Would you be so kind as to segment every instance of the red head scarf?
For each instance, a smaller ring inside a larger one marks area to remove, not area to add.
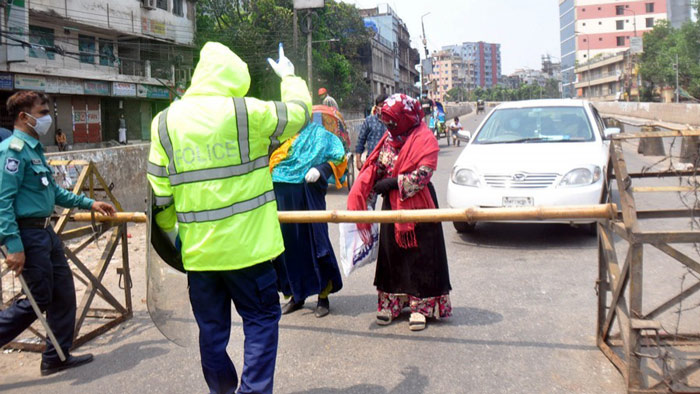
[[[381,119],[387,128],[392,137],[396,137],[405,134],[419,125],[424,115],[419,102],[404,94],[394,94],[385,100],[381,108]]]

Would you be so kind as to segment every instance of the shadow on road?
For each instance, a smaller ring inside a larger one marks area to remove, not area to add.
[[[141,342],[126,344],[106,354],[97,356],[94,362],[77,368],[68,370],[59,374],[46,378],[38,378],[33,380],[4,384],[0,384],[0,392],[13,389],[26,389],[37,386],[45,386],[61,382],[71,381],[71,386],[77,386],[93,382],[101,378],[119,374],[132,369],[138,365],[141,361],[165,355],[169,351],[157,345],[167,346],[167,340],[150,340]],[[134,357],[135,353],[139,356]]]
[[[534,249],[585,249],[594,248],[597,244],[597,237],[587,233],[583,229],[564,224],[496,223],[479,223],[473,233],[458,234],[458,240],[455,244],[474,246],[485,248]]]
[[[372,322],[368,330],[355,330],[323,327],[286,324],[279,324],[280,331],[301,331],[315,333],[327,334],[335,336],[343,336],[413,342],[423,342],[453,344],[458,345],[516,347],[542,349],[553,349],[587,351],[598,351],[597,347],[593,345],[584,345],[572,343],[541,342],[517,340],[512,341],[497,339],[488,339],[490,340],[467,338],[448,337],[428,336],[432,333],[436,333],[433,329],[440,330],[440,326],[452,325],[449,321],[429,322],[428,327],[425,331],[408,334],[382,333],[381,331],[388,330],[390,327],[381,327]],[[402,324],[402,320],[407,320],[403,315],[393,324]]]
[[[368,384],[361,384],[342,389],[332,388],[327,387],[308,390],[295,392],[292,394],[383,394],[420,394],[424,393],[429,383],[429,377],[421,374],[418,368],[414,366],[410,366],[401,372],[405,379],[394,388],[390,390],[380,386]]]

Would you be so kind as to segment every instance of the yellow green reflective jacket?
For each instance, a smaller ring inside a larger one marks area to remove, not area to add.
[[[274,258],[283,252],[284,246],[277,215],[276,203],[268,163],[270,153],[283,142],[297,133],[308,123],[312,102],[306,84],[301,78],[292,76],[283,78],[281,84],[282,102],[271,102],[243,97],[249,89],[250,79],[246,63],[222,44],[209,42],[203,48],[190,85],[182,99],[173,103],[153,119],[151,130],[151,143],[147,176],[156,197],[156,205],[167,208],[157,216],[157,224],[168,231],[178,223],[184,268],[191,271],[214,271],[242,269]]]

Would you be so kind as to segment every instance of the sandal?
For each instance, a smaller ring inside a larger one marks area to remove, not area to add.
[[[393,321],[393,317],[392,313],[388,310],[382,310],[377,312],[376,317],[376,323],[379,325],[389,325]]]
[[[420,313],[414,312],[410,314],[409,323],[409,327],[411,331],[420,331],[426,328],[426,317]]]

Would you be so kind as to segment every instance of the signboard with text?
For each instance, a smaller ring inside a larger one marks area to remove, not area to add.
[[[160,86],[150,85],[145,85],[139,84],[137,87],[137,97],[160,99],[170,99],[170,93],[168,89],[164,87]]]
[[[14,85],[15,89],[45,91],[47,87],[47,81],[45,77],[39,76],[20,75],[16,74],[14,80]]]
[[[137,91],[136,84],[129,83],[113,82],[112,88],[112,92],[113,96],[132,97],[137,96]]]
[[[319,8],[323,8],[324,6],[324,0],[295,0],[293,1],[294,9],[302,9]]]
[[[84,81],[84,91],[86,95],[103,95],[107,96],[110,95],[110,90],[109,83],[100,81]]]
[[[0,90],[13,90],[14,87],[12,75],[4,73],[0,73]]]

